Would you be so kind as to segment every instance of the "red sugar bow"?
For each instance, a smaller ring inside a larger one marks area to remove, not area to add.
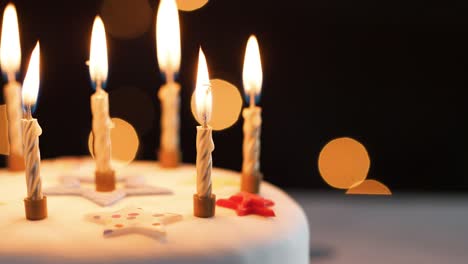
[[[227,199],[218,199],[215,203],[219,206],[236,210],[237,216],[243,216],[251,214],[261,215],[267,217],[274,217],[275,215],[274,211],[268,207],[274,206],[274,202],[272,200],[266,199],[258,195],[245,192],[240,192]]]

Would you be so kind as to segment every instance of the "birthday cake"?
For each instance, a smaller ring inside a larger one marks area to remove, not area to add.
[[[243,196],[239,193],[240,173],[214,167],[212,174],[213,191],[217,198],[216,215],[212,218],[198,218],[193,216],[193,198],[196,182],[196,166],[184,164],[175,169],[163,169],[156,162],[136,161],[117,171],[117,190],[106,196],[93,196],[93,182],[95,163],[91,158],[60,158],[53,160],[44,160],[41,164],[43,191],[47,194],[48,206],[48,217],[40,221],[26,221],[23,202],[26,192],[24,172],[11,172],[5,169],[0,169],[0,263],[110,263],[224,263],[280,263],[309,264],[309,233],[307,220],[301,207],[282,190],[266,182],[262,182],[260,196]],[[248,210],[240,210],[236,205],[249,203],[242,198],[247,198],[253,205],[261,203],[261,207],[253,207]]]

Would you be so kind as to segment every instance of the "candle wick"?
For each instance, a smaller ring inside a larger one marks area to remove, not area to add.
[[[102,89],[102,82],[99,78],[96,82],[96,91],[98,91]]]
[[[250,101],[250,107],[253,108],[255,107],[255,93],[253,92],[250,93],[250,99],[249,97]]]
[[[207,109],[205,109],[204,113],[203,114],[203,127],[206,128],[208,127],[208,114]],[[206,108],[206,105],[205,107]]]
[[[7,75],[7,80],[10,82],[12,82],[16,81],[16,77],[14,73],[12,72],[8,72]]]
[[[32,118],[32,116],[31,105],[27,104],[29,105],[26,105],[26,118],[29,120],[33,119]]]
[[[174,78],[174,74],[173,72],[168,70],[166,73],[166,83],[173,83],[175,81]]]

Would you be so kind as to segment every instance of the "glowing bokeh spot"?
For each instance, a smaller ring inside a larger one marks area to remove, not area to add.
[[[370,166],[370,158],[364,146],[356,140],[345,137],[335,139],[326,144],[319,156],[318,165],[321,176],[327,183],[333,187],[341,189],[347,189],[357,183],[365,180]]]
[[[117,38],[134,38],[142,35],[149,30],[152,22],[153,12],[148,0],[103,0],[101,7],[101,15],[106,27],[106,31],[113,36]]]
[[[365,180],[352,186],[346,193],[347,194],[351,194],[370,195],[390,195],[392,194],[389,188],[383,184],[378,181],[374,180]]]
[[[114,127],[111,131],[112,157],[112,162],[113,166],[117,169],[129,164],[135,159],[139,146],[139,140],[136,131],[131,124],[124,120],[119,118],[112,118],[112,122],[114,123]],[[90,153],[93,157],[93,136],[92,131],[89,136],[88,145]]]
[[[237,87],[230,83],[224,80],[218,79],[212,79],[211,81],[212,89],[213,105],[211,121],[210,120],[209,125],[215,130],[222,130],[228,128],[234,124],[239,118],[242,107],[242,97]],[[191,103],[191,107],[192,113],[198,122],[200,123],[201,120],[199,120],[196,114],[195,101],[195,96],[192,95]]]
[[[6,109],[6,105],[2,104],[4,105],[0,105],[0,154],[4,155],[8,155],[9,153],[8,129],[8,125]]]
[[[176,0],[177,5],[179,10],[184,11],[193,11],[199,9],[208,3],[208,0]]]

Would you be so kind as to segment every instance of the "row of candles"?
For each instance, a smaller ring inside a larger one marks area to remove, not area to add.
[[[32,117],[31,109],[35,106],[40,82],[40,47],[38,41],[32,53],[22,87],[15,77],[20,68],[21,54],[19,33],[16,10],[13,4],[8,4],[4,12],[0,48],[0,61],[3,73],[7,76],[8,81],[4,88],[4,96],[7,107],[8,127],[10,147],[9,168],[13,170],[25,170],[28,194],[25,200],[26,215],[27,219],[36,220],[47,217],[47,202],[41,191],[40,162],[40,155],[38,138],[42,131],[36,119]],[[180,86],[174,78],[180,67],[180,34],[177,4],[175,0],[161,0],[158,8],[156,24],[156,45],[159,68],[165,75],[166,83],[159,88],[158,97],[161,102],[161,140],[158,158],[161,166],[169,168],[177,167],[180,162],[179,128]],[[96,190],[102,192],[114,191],[115,187],[115,175],[111,162],[111,147],[110,132],[113,125],[109,115],[109,101],[107,92],[104,90],[108,71],[107,48],[105,28],[101,19],[98,15],[94,21],[91,38],[89,68],[91,79],[96,89],[91,97],[92,125],[94,157],[96,162],[95,179]],[[199,53],[195,95],[196,114],[201,123],[197,128],[196,151],[197,190],[194,196],[194,215],[200,217],[210,217],[214,216],[215,196],[212,192],[211,176],[213,143],[212,136],[212,129],[209,125],[212,111],[212,95],[208,67],[204,53],[200,47]],[[262,82],[262,70],[258,43],[255,36],[251,36],[248,41],[245,54],[243,73],[243,84],[250,106],[243,109],[244,125],[243,158],[241,187],[243,191],[258,193],[262,175],[259,168],[261,114],[261,108],[255,105],[255,99],[260,93]],[[22,107],[20,93],[22,89]]]

